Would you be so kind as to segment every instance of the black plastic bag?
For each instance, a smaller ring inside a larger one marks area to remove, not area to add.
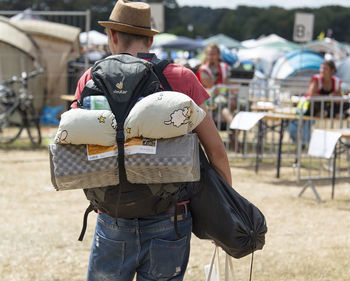
[[[223,249],[226,253],[235,258],[241,258],[257,250],[262,249],[265,243],[265,236],[267,229],[265,218],[259,209],[238,193],[229,185],[223,179],[211,166],[206,157],[202,149],[200,147],[201,179],[196,188],[199,191],[191,198],[190,207],[193,220],[193,227],[192,231],[199,239],[208,239],[212,240]]]

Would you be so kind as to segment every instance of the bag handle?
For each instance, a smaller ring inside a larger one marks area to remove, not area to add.
[[[217,245],[215,245],[210,264],[208,275],[206,279],[206,281],[210,281],[213,273],[213,267],[216,260],[217,273],[216,280],[220,281],[220,265],[219,248],[221,248]],[[225,281],[235,281],[237,280],[234,273],[233,265],[232,261],[232,257],[225,253]]]
[[[210,281],[213,269],[216,253],[218,249],[218,247],[219,246],[215,245],[211,260],[210,265],[209,271],[207,276],[206,281]],[[217,281],[219,281],[218,279]]]
[[[236,281],[235,274],[234,276],[234,271],[232,261],[232,257],[230,256],[226,253],[225,262],[225,281]],[[229,274],[231,271],[231,280]]]

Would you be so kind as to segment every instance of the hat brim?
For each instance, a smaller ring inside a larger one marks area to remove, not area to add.
[[[107,28],[126,33],[131,34],[147,36],[151,37],[159,33],[159,31],[152,29],[143,28],[115,22],[111,21],[98,21],[98,24]]]

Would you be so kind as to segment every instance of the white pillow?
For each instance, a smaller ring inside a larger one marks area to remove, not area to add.
[[[115,144],[116,140],[116,121],[112,112],[108,110],[96,110],[76,109],[72,109],[61,114],[61,118],[59,126],[54,142],[60,144],[94,144],[104,146],[110,146]]]
[[[198,126],[205,116],[205,111],[198,106],[189,96],[175,91],[163,91],[149,95],[141,100],[133,107],[125,121],[124,127],[125,131],[125,138],[128,139],[134,137],[157,138],[155,139],[177,137],[185,134],[191,131]]]

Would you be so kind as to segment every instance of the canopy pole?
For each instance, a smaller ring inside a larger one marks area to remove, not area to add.
[[[85,48],[85,69],[86,71],[89,67],[88,49],[89,45],[89,35],[91,19],[91,12],[88,8],[86,11],[85,24],[86,37]]]

